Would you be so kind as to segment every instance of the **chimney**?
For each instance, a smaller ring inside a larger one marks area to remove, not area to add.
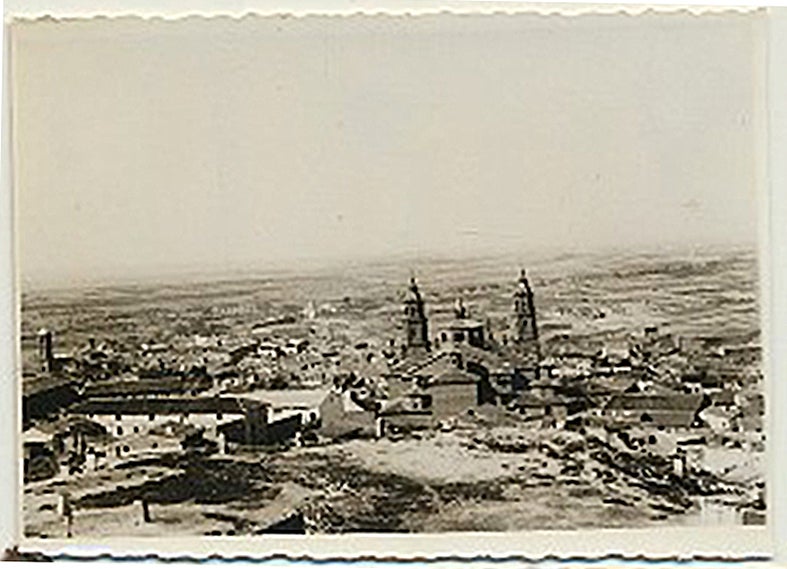
[[[39,360],[42,372],[49,372],[53,371],[53,364],[54,360],[53,351],[53,336],[51,331],[43,329],[38,332],[39,352]]]

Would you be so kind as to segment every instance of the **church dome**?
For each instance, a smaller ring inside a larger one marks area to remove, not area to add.
[[[406,294],[405,302],[411,302],[420,303],[422,299],[416,282],[415,277],[411,278],[407,293]]]

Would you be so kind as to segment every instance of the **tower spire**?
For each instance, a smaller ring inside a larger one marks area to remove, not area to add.
[[[525,268],[523,266],[520,270],[520,275],[513,296],[513,337],[516,342],[538,341],[538,333],[533,295],[527,276]]]
[[[461,297],[459,297],[455,300],[454,307],[454,314],[456,319],[464,319],[468,318],[468,312]]]
[[[410,286],[404,302],[405,330],[406,333],[405,344],[407,348],[420,348],[429,349],[428,330],[428,321],[425,311],[425,305],[416,281],[414,274],[410,277]]]

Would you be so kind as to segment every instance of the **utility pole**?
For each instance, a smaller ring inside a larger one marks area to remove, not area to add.
[[[61,513],[66,521],[66,530],[67,538],[73,537],[72,527],[73,525],[73,508],[70,495],[67,491],[61,494]]]

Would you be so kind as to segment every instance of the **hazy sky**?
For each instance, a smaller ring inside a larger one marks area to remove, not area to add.
[[[594,250],[623,246],[652,248],[664,244],[754,243],[756,239],[755,131],[759,29],[756,16],[727,14],[701,18],[683,15],[617,16],[572,18],[514,17],[335,18],[156,21],[110,21],[24,24],[13,30],[18,241],[23,280],[33,282],[171,273],[183,270],[248,269],[304,260],[553,249]]]

